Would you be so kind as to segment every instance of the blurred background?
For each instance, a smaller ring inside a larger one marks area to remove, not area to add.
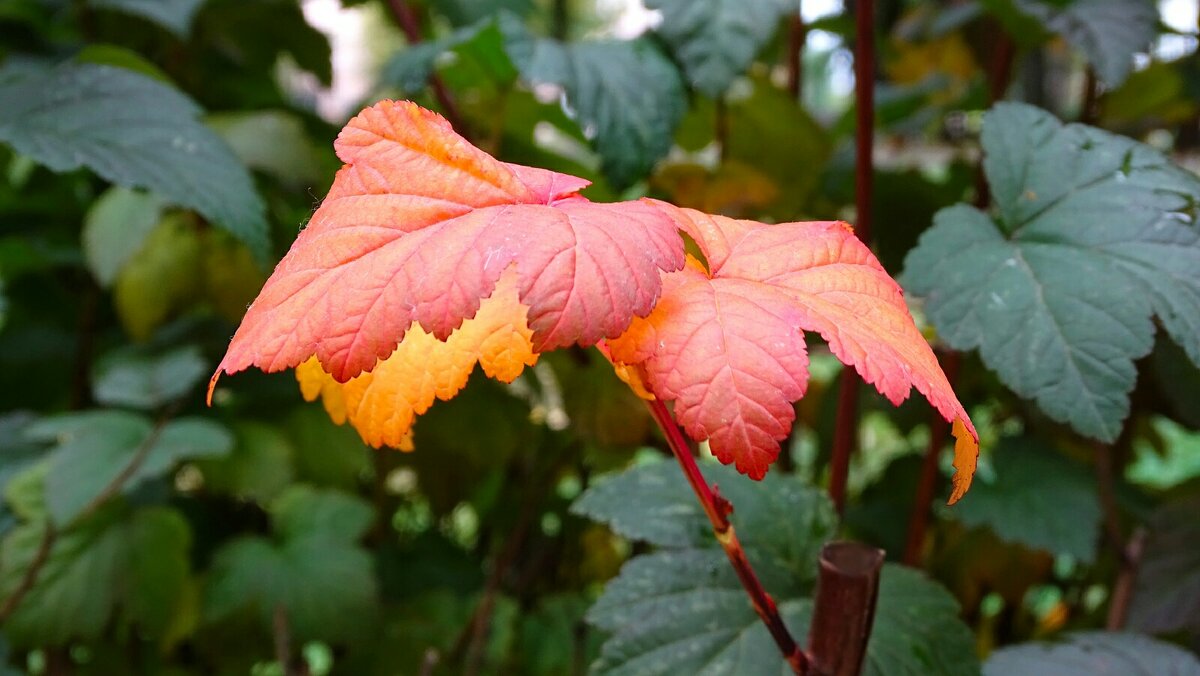
[[[638,580],[605,589],[628,561],[692,550],[637,525],[656,509],[695,510],[689,495],[645,487],[670,455],[643,407],[593,349],[550,353],[509,387],[474,375],[467,390],[417,420],[414,452],[366,448],[353,429],[332,424],[320,404],[303,402],[292,373],[225,376],[206,409],[203,390],[245,308],[328,189],[338,165],[331,143],[350,116],[380,98],[408,98],[441,112],[473,143],[501,159],[586,177],[597,202],[652,196],[715,213],[770,222],[855,218],[853,5],[834,0],[646,0],[0,0],[0,670],[0,674],[472,674],[763,673],[726,651],[754,652],[760,628],[735,585],[719,603],[698,588],[663,596],[655,622],[613,610]],[[945,358],[984,445],[977,485],[959,507],[947,509],[950,446],[920,396],[897,408],[863,387],[843,518],[824,502],[842,367],[815,335],[810,342],[813,379],[782,455],[764,484],[710,468],[758,530],[741,534],[751,551],[791,562],[766,585],[802,617],[817,545],[836,534],[884,547],[895,566],[874,660],[868,674],[973,674],[996,648],[1080,630],[1129,628],[1195,651],[1200,644],[1200,370],[1165,336],[1137,364],[1137,387],[1115,443],[1099,445],[1015,393],[972,351],[951,356],[915,301],[917,321]],[[988,203],[979,165],[983,114],[997,99],[1017,100],[1142,141],[1185,167],[1200,167],[1200,64],[1196,0],[889,0],[876,6],[873,249],[894,276],[939,209],[961,202]],[[687,643],[711,623],[722,626],[711,644]],[[606,498],[593,487],[627,488]]]

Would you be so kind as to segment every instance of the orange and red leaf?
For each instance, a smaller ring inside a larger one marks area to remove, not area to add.
[[[708,440],[715,456],[758,479],[779,452],[779,441],[787,436],[794,416],[791,404],[803,394],[808,377],[803,331],[818,332],[841,361],[852,366],[895,405],[904,400],[915,386],[947,420],[955,423],[957,468],[951,500],[957,500],[968,488],[978,449],[977,434],[908,311],[900,288],[844,222],[817,222],[770,225],[716,216],[653,202],[695,240],[708,261],[707,271],[695,265],[665,276],[663,297],[650,317],[636,320],[625,335],[606,342],[615,362],[642,364],[650,390],[658,397],[674,401],[676,414],[691,437]]]
[[[662,288],[659,273],[683,266],[683,248],[671,218],[645,202],[596,205],[574,193],[588,183],[572,176],[502,163],[466,142],[439,116],[410,103],[385,101],[365,110],[348,124],[334,146],[346,164],[339,172],[329,194],[278,266],[245,316],[217,372],[233,373],[253,365],[270,372],[296,366],[314,356],[339,383],[352,379],[389,355],[415,322],[441,340],[474,314],[507,268],[515,267],[518,298],[527,309],[534,350],[542,351],[576,343],[587,344],[622,333],[634,317],[648,315]]]

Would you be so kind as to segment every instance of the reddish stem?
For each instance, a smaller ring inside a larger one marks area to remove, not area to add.
[[[793,99],[799,99],[803,90],[803,48],[806,42],[807,28],[801,15],[797,12],[788,19],[787,76],[787,88]]]
[[[855,99],[856,103],[855,174],[856,234],[867,246],[871,243],[874,113],[875,50],[874,43],[874,0],[857,0],[854,11],[856,24],[855,57]],[[860,379],[852,369],[846,367],[841,376],[832,452],[829,493],[839,515],[844,514],[846,485],[850,459],[857,449],[858,393]]]
[[[453,98],[444,83],[435,72],[429,79],[429,83],[444,117],[459,134],[467,137],[464,121]],[[405,0],[387,0],[387,5],[394,19],[401,29],[410,45],[417,45],[423,41],[419,23],[412,9]]]
[[[717,540],[724,550],[748,595],[755,610],[765,624],[788,664],[796,674],[810,674],[808,658],[792,637],[785,625],[772,598],[763,588],[747,557],[728,516],[732,511],[732,505],[711,488],[701,473],[692,454],[690,444],[662,400],[646,401],[650,412],[664,434],[669,446],[701,504],[712,526]]]
[[[824,545],[819,562],[819,573],[810,632],[808,654],[817,673],[830,676],[859,676],[864,659],[875,613],[881,572],[885,557],[883,550],[855,542],[835,542]]]

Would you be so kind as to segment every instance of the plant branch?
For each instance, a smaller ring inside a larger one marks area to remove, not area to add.
[[[855,233],[867,246],[871,244],[874,125],[875,119],[874,108],[875,62],[874,0],[857,0],[854,7],[856,30],[854,63],[855,75],[855,194],[856,218]],[[841,375],[831,459],[829,493],[839,516],[844,513],[846,484],[851,456],[857,451],[858,397],[860,379],[855,370],[847,366]]]
[[[445,84],[438,74],[432,73],[429,78],[429,83],[444,116],[457,133],[469,139],[465,123],[453,98]],[[423,42],[419,22],[411,7],[405,0],[387,0],[386,4],[393,18],[404,34],[411,47]]]
[[[1131,536],[1125,548],[1121,569],[1113,588],[1112,596],[1107,615],[1105,628],[1109,631],[1119,631],[1124,628],[1145,544],[1147,534],[1144,528],[1138,527]]]
[[[171,407],[159,420],[122,469],[79,513],[72,521],[72,524],[91,515],[104,503],[119,493],[127,480],[131,478],[144,461],[160,435],[163,428],[173,414],[175,407]],[[7,620],[35,585],[42,569],[47,562],[58,534],[54,524],[47,522],[45,531],[35,554],[16,589],[0,605],[0,624]]]
[[[690,444],[661,399],[646,402],[653,417],[663,432],[672,451],[712,525],[716,539],[720,543],[747,593],[756,612],[763,621],[786,661],[796,674],[810,674],[809,661],[803,650],[797,645],[785,625],[772,598],[763,588],[747,557],[728,516],[732,511],[732,505],[711,487],[701,473],[693,457]]]
[[[308,676],[309,672],[307,663],[294,657],[292,651],[291,631],[285,607],[281,604],[277,604],[273,611],[273,638],[276,657],[285,676]]]
[[[22,601],[35,585],[41,571],[48,559],[57,537],[57,532],[53,524],[47,523],[41,540],[33,558],[14,591],[0,605],[0,625],[6,622],[16,610]]]
[[[884,551],[861,543],[837,542],[825,545],[821,552],[815,601],[810,632],[808,653],[817,674],[833,676],[857,676],[861,671],[874,618],[881,572],[885,557]]]
[[[787,89],[794,100],[800,100],[803,90],[803,49],[805,45],[807,33],[807,28],[800,13],[798,12],[788,18],[788,41],[786,58],[787,76]]]

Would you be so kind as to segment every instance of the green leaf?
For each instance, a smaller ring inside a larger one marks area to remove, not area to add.
[[[287,418],[283,426],[295,452],[294,462],[297,479],[316,485],[354,490],[371,466],[371,449],[364,444],[354,429],[347,425],[335,425],[321,407],[304,405],[296,408]]]
[[[443,37],[409,45],[393,54],[384,65],[380,77],[381,83],[396,87],[402,94],[412,94],[422,91],[426,86],[438,59],[441,55],[477,36],[484,26],[478,24],[472,24],[458,29]]]
[[[377,584],[369,554],[356,544],[374,512],[358,498],[329,491],[293,488],[281,496],[272,507],[274,539],[247,536],[229,543],[217,552],[206,588],[204,618],[213,623],[239,610],[254,610],[261,624],[269,631],[277,608],[285,610],[294,637],[298,640],[347,641],[366,632],[377,613]]]
[[[292,459],[295,452],[287,437],[275,427],[258,422],[243,421],[233,426],[235,442],[231,452],[225,457],[197,461],[196,466],[200,470],[207,488],[215,492],[264,503],[278,496],[292,481],[294,474]]]
[[[1200,433],[1194,432],[1164,417],[1155,417],[1149,422],[1155,434],[1161,442],[1161,451],[1145,438],[1135,438],[1133,442],[1135,460],[1127,467],[1126,474],[1130,482],[1152,489],[1166,490],[1200,477]]]
[[[286,539],[314,538],[327,540],[332,543],[354,543],[366,533],[375,517],[374,511],[363,501],[349,494],[330,490],[316,490],[302,486],[292,486],[272,502],[270,510],[273,518],[275,534]]]
[[[1149,0],[1074,0],[1064,6],[1060,3],[1037,0],[1014,0],[1017,9],[1040,21],[1046,29],[1061,36],[1074,47],[1083,52],[1101,80],[1113,87],[1120,85],[1132,70],[1134,54],[1147,51],[1157,32],[1159,16],[1155,3]]]
[[[109,9],[143,17],[164,27],[179,37],[184,38],[189,34],[192,21],[197,10],[205,0],[89,0],[93,7]]]
[[[205,120],[225,141],[244,165],[272,176],[286,185],[301,186],[323,180],[326,175],[325,165],[330,163],[310,140],[300,119],[294,115],[280,110],[225,113],[211,115]]]
[[[1010,676],[1016,674],[1023,676],[1126,676],[1132,674],[1152,674],[1156,676],[1190,676],[1200,672],[1200,660],[1179,647],[1138,634],[1096,631],[1069,634],[1058,643],[1033,643],[1007,647],[992,653],[983,668],[985,676]]]
[[[592,670],[597,674],[790,674],[717,541],[684,479],[672,462],[636,467],[588,489],[571,509],[609,524],[617,533],[658,544],[663,549],[629,560],[588,613],[587,620],[611,634]],[[786,477],[769,476],[762,482],[751,482],[727,467],[707,465],[702,470],[734,505],[733,524],[765,588],[777,599],[784,619],[796,637],[806,636],[819,549],[835,532],[833,511],[824,493]],[[865,674],[919,676],[972,674],[978,671],[970,630],[959,621],[957,604],[948,593],[913,570],[890,566],[884,568],[874,630],[868,648]]]
[[[950,512],[967,526],[988,526],[1003,540],[1058,554],[1068,554],[1086,563],[1094,560],[1099,537],[1102,514],[1092,473],[1088,468],[1067,459],[1053,449],[1031,439],[1009,439],[1002,441],[992,454],[995,480],[989,483],[984,476]]]
[[[523,17],[532,13],[535,8],[533,0],[434,0],[431,4],[455,26],[467,26],[497,15],[503,12]]]
[[[42,73],[6,79],[0,82],[0,140],[59,173],[86,166],[114,184],[151,189],[176,204],[193,209],[240,238],[265,259],[268,245],[263,205],[255,191],[250,175],[220,138],[196,119],[200,112],[196,104],[179,91],[138,73],[109,66],[67,63]]]
[[[190,306],[200,291],[204,246],[204,241],[190,214],[175,212],[166,215],[146,238],[144,244],[118,273],[113,289],[114,301],[118,315],[126,331],[136,340],[147,340],[160,325]]]
[[[197,346],[184,346],[153,356],[149,356],[128,350],[112,353],[99,361],[93,375],[93,397],[101,404],[152,410],[182,398],[195,388],[208,374],[209,365]]]
[[[177,512],[164,508],[147,508],[124,517],[111,511],[98,514],[57,535],[37,580],[5,625],[5,631],[14,644],[26,648],[63,645],[74,639],[93,640],[100,636],[118,607],[126,621],[137,624],[139,632],[147,636],[159,635],[178,606],[189,568],[190,533],[186,522]],[[0,545],[0,594],[6,599],[22,578],[42,545],[46,526],[42,521],[17,527]]]
[[[731,518],[747,550],[762,550],[807,580],[815,576],[817,555],[824,542],[833,536],[835,518],[823,493],[783,475],[770,475],[761,482],[750,481],[725,465],[705,464],[701,471],[736,508]],[[700,547],[715,546],[712,528],[680,469],[673,463],[664,462],[634,468],[590,487],[572,505],[571,512],[604,523],[621,536],[667,547]]]
[[[1051,418],[1071,424],[1078,432],[1105,441],[1115,440],[1129,411],[1129,394],[1136,377],[1134,362],[1153,348],[1154,316],[1195,362],[1200,363],[1200,232],[1192,224],[1200,182],[1149,147],[1090,127],[1062,124],[1045,112],[1022,104],[999,104],[985,117],[984,129],[985,166],[999,218],[962,204],[942,210],[906,260],[905,280],[910,292],[926,296],[926,312],[946,342],[960,351],[978,347],[985,363],[1016,393],[1033,399]]]
[[[161,198],[154,194],[114,186],[101,195],[89,210],[84,221],[82,236],[83,250],[88,266],[99,283],[105,287],[111,286],[123,268],[141,248],[162,217],[165,206]]]
[[[672,63],[646,39],[630,41],[598,41],[566,44],[548,40],[538,40],[528,61],[515,57],[524,77],[534,83],[549,83],[563,86],[567,103],[579,125],[601,158],[602,171],[615,188],[624,189],[645,176],[653,166],[671,147],[673,134],[686,109],[686,100],[680,75]]]
[[[734,79],[746,71],[757,54],[776,32],[781,18],[790,11],[797,11],[796,3],[785,0],[647,0],[646,7],[662,11],[662,23],[656,30],[671,46],[676,58],[682,65],[689,80],[696,89],[714,98],[724,93]]]
[[[1151,519],[1149,537],[1138,569],[1137,582],[1130,608],[1128,625],[1132,628],[1150,633],[1159,633],[1188,630],[1194,633],[1200,631],[1200,548],[1196,544],[1200,535],[1200,523],[1196,518],[1200,504],[1200,499],[1193,497],[1169,502],[1157,510]]]
[[[229,452],[233,437],[224,429],[213,421],[183,418],[156,428],[145,416],[127,412],[106,410],[58,415],[41,420],[27,428],[25,434],[30,440],[51,442],[55,444],[45,482],[46,502],[51,520],[60,526],[70,523],[95,501],[114,497],[105,493],[116,489],[127,493],[144,482],[161,476],[183,459],[220,456]]]

